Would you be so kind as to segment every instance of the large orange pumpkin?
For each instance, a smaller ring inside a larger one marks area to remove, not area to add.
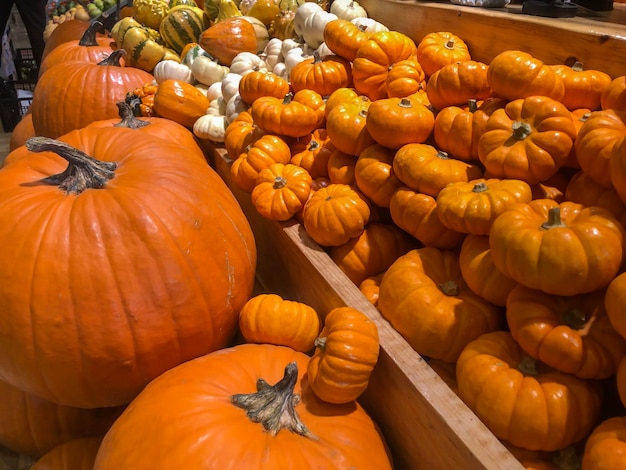
[[[123,412],[123,407],[114,407],[87,409],[58,405],[21,390],[0,380],[0,420],[3,424],[0,428],[0,446],[13,452],[36,457],[42,456],[61,443],[75,439],[90,436],[98,436],[103,437],[115,420]]]
[[[315,396],[305,376],[309,357],[290,348],[280,346],[244,344],[207,355],[172,369],[154,381],[137,397],[104,438],[93,470],[144,468],[158,469],[197,468],[221,470],[232,468],[251,470],[274,469],[297,469],[374,468],[378,470],[391,470],[391,464],[382,439],[374,423],[357,402],[340,405],[327,404]]]
[[[215,172],[200,158],[179,158],[180,146],[129,129],[85,128],[64,135],[61,142],[43,138],[27,141],[32,155],[16,160],[0,170],[0,239],[7,248],[0,253],[0,308],[2,312],[0,352],[0,375],[10,384],[60,404],[89,408],[127,404],[152,378],[180,363],[227,345],[236,332],[238,311],[252,292],[256,260],[255,241],[248,223],[231,192]]]
[[[80,128],[98,119],[114,118],[118,116],[117,102],[124,101],[128,91],[140,87],[154,79],[150,73],[134,67],[123,67],[119,65],[119,59],[124,54],[124,50],[116,50],[108,58],[97,64],[81,61],[69,61],[54,65],[40,77],[34,92],[31,108],[33,115],[33,124],[37,135],[56,138],[72,130]]]

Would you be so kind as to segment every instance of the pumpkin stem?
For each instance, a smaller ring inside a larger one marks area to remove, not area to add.
[[[455,42],[453,38],[451,38],[445,43],[444,47],[447,49],[451,50],[454,48],[455,44]]]
[[[300,401],[300,396],[293,392],[298,378],[298,370],[296,362],[291,362],[285,368],[284,377],[274,385],[270,385],[262,378],[257,380],[257,392],[249,394],[236,394],[231,396],[231,402],[236,406],[244,409],[249,419],[253,422],[261,424],[273,437],[283,428],[302,436],[310,438],[317,439],[300,420],[295,408]]]
[[[403,108],[411,108],[412,106],[411,100],[409,98],[405,97],[402,97],[398,105]]]
[[[92,46],[97,46],[98,44],[96,37],[97,32],[103,29],[103,23],[98,21],[94,21],[94,22],[90,24],[79,41],[78,45],[87,47]]]
[[[317,337],[314,341],[314,346],[323,350],[325,349],[326,345],[327,338],[325,337]]]
[[[576,308],[572,308],[565,313],[563,317],[564,323],[570,328],[578,330],[582,329],[586,326],[587,322],[587,317],[585,312],[580,309]]]
[[[477,193],[483,192],[488,190],[488,187],[485,182],[478,182],[480,183],[476,183],[472,189],[472,192]]]
[[[313,151],[317,150],[320,146],[320,144],[319,142],[315,140],[311,140],[311,141],[308,148],[309,151]]]
[[[469,99],[468,102],[468,110],[472,113],[476,112],[478,108],[477,100],[475,99]]]
[[[524,356],[521,361],[518,365],[518,369],[525,375],[535,376],[538,375],[538,372],[535,359],[529,356]]]
[[[121,121],[115,124],[114,123],[114,127],[123,127],[133,129],[138,129],[150,125],[150,122],[138,119],[134,114],[133,107],[129,104],[125,102],[118,102],[117,105],[119,114]]]
[[[529,123],[519,121],[515,121],[512,125],[512,130],[513,132],[512,137],[518,140],[522,140],[526,138],[532,133],[532,129]]]
[[[109,54],[108,57],[97,63],[97,65],[104,66],[121,66],[120,60],[127,52],[123,49],[116,49]]]
[[[548,214],[548,220],[541,225],[540,229],[548,230],[554,228],[562,227],[566,227],[566,224],[563,223],[560,216],[560,209],[558,206],[549,209]]]
[[[287,180],[284,177],[280,176],[276,176],[274,180],[273,189],[280,189],[284,188],[287,184]]]
[[[447,296],[454,296],[459,295],[460,291],[460,289],[458,285],[455,281],[451,280],[450,280],[443,283],[439,284],[439,289]]]
[[[59,174],[50,176],[44,179],[45,182],[56,185],[67,193],[79,194],[88,188],[98,189],[103,188],[107,182],[115,176],[114,170],[118,167],[115,162],[105,162],[94,159],[80,150],[60,141],[45,137],[30,137],[25,144],[27,149],[32,152],[41,152],[50,151],[55,153],[70,163],[66,170]]]
[[[439,150],[436,155],[437,158],[444,159],[449,159],[448,153],[444,151],[440,150]]]
[[[290,92],[286,94],[283,99],[283,104],[286,105],[292,102],[293,97],[293,93]]]
[[[583,71],[584,68],[583,63],[577,60],[576,60],[571,67],[572,70],[576,72],[580,72]]]

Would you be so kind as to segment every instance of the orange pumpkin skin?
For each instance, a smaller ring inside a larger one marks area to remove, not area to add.
[[[118,117],[117,102],[123,101],[128,91],[140,87],[154,79],[150,73],[133,67],[122,67],[118,65],[102,65],[79,61],[71,61],[55,65],[39,78],[33,96],[33,101],[31,106],[33,123],[36,135],[54,138],[58,137],[72,130],[81,128],[95,120]],[[113,60],[117,56],[118,50],[108,57]],[[67,89],[73,90],[71,94],[67,96]]]
[[[367,388],[371,373],[377,363],[379,354],[379,339],[377,325],[366,315],[353,307],[338,307],[333,309],[325,316],[323,328],[315,342],[316,349],[308,364],[307,371],[310,386],[318,397],[324,401],[337,404],[348,403],[358,398]]]
[[[479,166],[464,162],[450,157],[445,153],[426,143],[417,143],[413,144],[406,144],[396,151],[393,163],[393,170],[400,181],[414,190],[436,197],[440,190],[450,183],[461,181],[465,182],[481,178],[483,174],[482,170]]]
[[[366,278],[384,271],[400,256],[415,247],[415,243],[410,236],[394,225],[377,222],[370,222],[358,237],[353,238],[345,244],[330,248],[330,257],[352,282],[357,286]]]
[[[548,199],[538,199],[527,204],[521,203],[509,209],[499,216],[493,224],[489,235],[492,256],[495,264],[502,272],[523,285],[557,295],[573,295],[591,292],[607,286],[617,273],[621,265],[623,256],[624,230],[620,223],[606,210],[596,207],[587,207],[567,201],[561,203]]]
[[[354,86],[358,93],[366,96],[373,101],[387,96],[386,89],[386,82],[390,67],[395,63],[415,57],[417,49],[415,44],[411,38],[397,31],[382,31],[371,34],[367,40],[360,46],[352,63],[352,70]]]
[[[78,438],[94,435],[104,435],[123,410],[123,407],[89,409],[61,406],[16,388],[0,380],[0,420],[3,424],[0,428],[0,445],[4,448],[16,453],[38,457],[45,454],[61,443]]]
[[[390,199],[389,208],[391,219],[397,226],[419,241],[422,245],[443,249],[450,249],[459,247],[466,235],[450,229],[442,224],[437,211],[437,200],[431,196],[412,189],[406,186],[402,186],[395,191]]]
[[[336,148],[349,155],[353,155],[357,156],[368,147],[376,143],[367,128],[367,112],[370,102],[366,101],[358,102],[354,101],[333,106],[326,116],[326,125],[327,133]]]
[[[327,164],[327,169],[329,180],[333,183],[355,186],[356,182],[354,174],[355,167],[358,156],[347,154],[338,149],[335,148],[329,157]]]
[[[468,344],[461,354],[457,363],[458,395],[477,415],[498,438],[505,440],[516,446],[531,450],[551,451],[562,449],[579,441],[588,435],[598,420],[601,401],[601,393],[596,383],[549,369],[527,357],[509,333],[501,330],[485,334]]]
[[[580,170],[570,178],[565,189],[564,199],[587,206],[595,206],[603,208],[609,211],[616,219],[621,220],[626,213],[626,204],[622,202],[616,191],[613,187],[608,188],[598,183],[585,172]]]
[[[315,396],[305,376],[309,356],[286,347],[246,344],[223,350],[186,363],[164,374],[147,387],[113,426],[103,441],[93,470],[132,468],[203,468],[221,470],[235,467],[250,470],[289,468],[371,468],[390,470],[391,466],[383,441],[371,419],[359,404],[354,402],[344,405],[329,405]],[[261,424],[252,422],[244,410],[231,404],[232,395],[255,393],[259,377],[273,385],[283,377],[285,367],[292,362],[297,363],[297,379],[294,392],[302,398],[294,408],[302,423],[315,439],[296,434],[288,429],[272,432],[266,431]],[[172,434],[183,438],[185,452],[174,452]],[[239,456],[233,462],[232,452]]]
[[[243,153],[247,147],[265,134],[255,123],[249,111],[243,111],[230,123],[226,129],[224,139],[224,145],[228,154],[232,159],[236,158]]]
[[[566,65],[552,65],[557,75],[561,77],[564,85],[564,95],[561,101],[568,109],[573,110],[582,108],[586,108],[592,110],[597,110],[601,108],[601,96],[610,86],[612,79],[608,74],[598,70],[585,70],[582,63],[577,61],[570,66]]]
[[[624,315],[623,307],[626,301],[626,273],[620,272],[610,283],[605,294],[604,305],[608,316],[613,326],[622,337],[626,338],[626,315]]]
[[[306,136],[318,128],[319,118],[317,111],[305,104],[295,100],[293,94],[288,94],[281,98],[276,98],[272,96],[267,96],[259,98],[253,102],[250,108],[250,113],[256,125],[265,132],[295,138]]]
[[[467,103],[469,99],[483,100],[491,96],[491,90],[487,78],[488,65],[477,61],[470,60],[449,64],[443,67],[432,75],[427,82],[426,91],[429,101],[436,109],[441,110],[448,106],[461,105]]]
[[[309,197],[313,180],[307,170],[299,166],[291,164],[274,163],[260,171],[251,194],[251,202],[260,214],[269,219],[280,221],[288,220],[301,210]]]
[[[289,91],[289,83],[281,77],[271,72],[253,71],[243,76],[239,83],[239,93],[243,101],[248,104],[252,104],[256,99],[265,96],[273,96],[277,98],[283,98]]]
[[[553,99],[543,96],[532,96],[527,98],[512,101],[503,108],[493,112],[487,122],[478,143],[478,154],[481,161],[492,176],[498,178],[511,178],[523,180],[531,185],[547,179],[554,175],[567,161],[577,135],[572,116],[565,106]]]
[[[495,305],[501,307],[505,307],[507,298],[512,289],[517,285],[517,283],[497,269],[494,264],[491,256],[489,242],[489,237],[485,235],[470,235],[465,236],[459,254],[459,261],[462,275],[468,286],[472,291],[481,297]]]
[[[92,470],[101,441],[101,437],[86,437],[68,441],[56,447],[37,460],[30,470]]]
[[[459,62],[471,60],[471,56],[469,52],[467,44],[458,36],[448,31],[440,31],[426,34],[417,45],[416,57],[428,78],[445,66]]]
[[[319,189],[311,196],[304,206],[303,219],[303,224],[308,235],[316,242],[323,246],[339,246],[360,235],[369,221],[371,213],[368,203],[363,200],[359,193],[348,185],[335,183]]]
[[[324,29],[323,35],[326,46],[335,54],[352,62],[356,57],[358,49],[368,38],[370,34],[365,32],[352,22],[346,19],[338,18],[327,23]]]
[[[290,163],[300,166],[308,171],[312,178],[324,178],[328,177],[328,163],[331,155],[336,149],[328,137],[325,128],[315,129],[313,133],[300,139],[291,146],[292,157]]]
[[[424,90],[426,85],[425,74],[419,62],[415,59],[407,59],[392,64],[386,78],[386,92],[388,98],[398,97],[400,98],[409,96]]]
[[[626,111],[609,109],[591,113],[580,128],[575,141],[575,150],[579,167],[595,181],[605,187],[609,188],[613,186],[611,162],[614,154],[619,154],[619,144],[626,139]]]
[[[98,23],[93,21],[80,39],[75,39],[65,42],[57,47],[50,51],[42,61],[38,72],[40,76],[53,65],[67,61],[76,60],[97,63],[106,58],[113,50],[112,44],[113,39],[102,36],[97,36]]]
[[[383,271],[377,275],[368,277],[358,285],[360,291],[373,306],[377,308],[378,304],[379,291],[380,283],[385,272]]]
[[[210,103],[207,97],[201,91],[191,84],[181,81],[172,79],[168,79],[160,83],[155,94],[154,99],[153,110],[158,116],[172,120],[190,129],[191,129],[198,118],[205,115]]]
[[[458,232],[480,235],[488,235],[494,220],[504,211],[513,205],[520,202],[527,203],[532,200],[532,191],[530,185],[521,180],[489,178],[474,180],[467,182],[458,182],[450,183],[437,194],[437,211],[443,225]]]
[[[595,427],[585,442],[584,452],[582,458],[582,467],[586,470],[618,470],[626,467],[626,418],[622,416],[617,416],[608,418]]]
[[[504,322],[504,316],[498,308],[474,294],[467,286],[461,274],[457,252],[450,250],[440,250],[436,248],[426,247],[413,250],[398,258],[387,270],[380,285],[379,298],[379,308],[382,314],[420,355],[454,363],[466,344],[483,334],[501,328]]]
[[[252,23],[240,17],[231,17],[217,22],[202,32],[198,40],[198,44],[212,56],[216,58],[222,65],[230,66],[234,57],[238,54],[242,52],[256,53],[258,48],[255,30]]]
[[[602,110],[612,109],[626,111],[626,75],[622,75],[614,78],[601,96],[601,106]]]
[[[489,63],[487,78],[490,87],[494,96],[512,101],[531,96],[544,96],[559,101],[563,98],[565,91],[563,81],[551,66],[547,65],[540,60],[525,52],[514,50],[507,50],[495,56]]]
[[[239,314],[239,327],[243,337],[249,343],[271,344],[290,347],[297,351],[306,352],[313,349],[315,340],[320,332],[320,320],[316,311],[310,306],[304,303],[285,299],[276,294],[260,294],[253,297],[244,305]]]
[[[27,139],[36,135],[33,125],[32,117],[32,113],[27,113],[18,123],[13,130],[11,134],[9,145],[9,150],[11,151],[25,144]]]
[[[297,92],[306,89],[313,90],[323,96],[328,96],[338,89],[348,87],[352,85],[352,75],[350,62],[346,59],[336,55],[331,55],[320,57],[318,53],[310,58],[306,58],[294,66],[290,73],[290,81],[293,92]]]
[[[405,144],[425,142],[430,136],[433,130],[435,118],[433,112],[425,105],[405,97],[403,98],[382,98],[375,101],[369,106],[366,121],[366,126],[369,133],[377,143],[386,147],[397,150]]]
[[[270,134],[265,134],[250,145],[234,160],[231,166],[231,175],[234,181],[241,190],[251,193],[255,185],[260,172],[275,163],[287,164],[290,160],[291,154],[289,146],[281,137]]]
[[[615,375],[620,361],[626,353],[626,339],[620,336],[610,322],[604,307],[604,290],[577,296],[556,296],[518,285],[509,294],[506,305],[507,322],[513,337],[528,355],[558,370],[585,379],[604,379]]]
[[[396,176],[393,171],[393,161],[395,152],[391,149],[378,144],[374,144],[364,149],[359,155],[355,167],[355,179],[359,190],[375,204],[380,207],[389,207],[389,202],[394,191],[403,184]]]
[[[63,405],[90,408],[127,404],[151,379],[177,364],[226,345],[235,335],[238,311],[252,291],[256,264],[256,249],[252,231],[234,196],[206,162],[195,158],[178,158],[182,147],[127,129],[85,128],[66,134],[61,140],[100,161],[113,163],[118,167],[102,189],[90,188],[77,194],[64,192],[57,184],[26,184],[65,172],[68,163],[52,152],[33,153],[6,166],[0,173],[0,200],[3,206],[0,240],[20,238],[20,247],[0,253],[0,269],[11,267],[12,288],[0,287],[3,316],[0,335],[13,338],[0,343],[0,375],[12,385]],[[31,215],[28,235],[23,223],[25,210]],[[34,223],[45,221],[45,226],[34,230]],[[17,290],[15,285],[29,286],[26,292]]]
[[[63,22],[56,27],[45,43],[42,60],[54,49],[64,43],[73,40],[79,40],[84,33],[90,26],[91,22],[75,19]]]
[[[478,160],[477,148],[478,136],[474,131],[474,118],[476,115],[476,103],[474,102],[467,109],[457,106],[447,106],[438,112],[436,115],[433,127],[433,136],[436,146],[441,150],[447,153],[452,157],[467,162]]]

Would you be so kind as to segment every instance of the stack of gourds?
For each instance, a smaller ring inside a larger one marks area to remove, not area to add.
[[[607,444],[626,424],[621,416],[626,399],[626,328],[621,311],[624,305],[624,224],[626,212],[626,76],[611,77],[599,70],[586,70],[583,64],[548,64],[522,50],[507,50],[486,63],[475,61],[463,39],[448,31],[433,32],[416,41],[368,17],[357,1],[335,0],[330,7],[315,2],[220,0],[204,4],[204,19],[197,13],[184,28],[167,28],[166,9],[153,9],[164,16],[138,28],[174,52],[146,60],[145,76],[122,86],[124,97],[95,100],[110,107],[126,100],[142,118],[174,121],[197,139],[223,144],[232,161],[231,178],[263,216],[281,222],[295,217],[417,352],[433,362],[453,367],[449,383],[480,419],[522,459],[582,458],[583,470],[621,468],[619,452],[607,451]],[[34,133],[55,138],[68,130],[45,127],[70,118],[71,113],[54,115],[63,104],[37,110],[58,88],[46,87],[45,72],[33,103]],[[240,330],[247,341],[295,346],[283,333],[259,332],[241,316]],[[134,27],[119,23],[109,59]],[[139,50],[129,43],[128,66],[143,64]],[[309,386],[325,401],[340,393],[333,389],[320,390],[313,380]],[[143,412],[156,416],[147,397],[135,412],[143,424]],[[309,345],[317,325],[297,337]],[[118,425],[123,438],[137,421]],[[117,454],[111,437],[102,455]],[[86,109],[73,108],[76,115],[87,116],[94,103]],[[138,442],[131,440],[124,452],[132,453]],[[186,11],[183,5],[170,7],[169,12]],[[255,404],[256,398],[245,396],[240,400]],[[312,377],[313,359],[305,359]],[[274,384],[282,373],[265,379]],[[89,92],[79,83],[72,90]],[[154,394],[166,393],[156,384]],[[155,462],[166,458],[155,452]],[[200,20],[206,27],[198,34]]]

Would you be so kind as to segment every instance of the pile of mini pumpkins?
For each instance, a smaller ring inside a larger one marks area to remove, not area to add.
[[[280,467],[365,468],[392,469],[391,455],[379,428],[356,400],[365,390],[379,355],[378,327],[366,314],[349,307],[338,307],[326,313],[271,293],[259,293],[255,287],[256,245],[250,225],[229,188],[207,162],[200,139],[192,133],[193,124],[174,115],[135,116],[146,106],[135,92],[159,85],[157,69],[145,70],[96,22],[75,21],[61,24],[50,37],[29,113],[14,133],[11,152],[0,167],[1,228],[0,345],[0,445],[12,451],[42,458],[31,468],[204,468],[209,461],[214,468],[228,468],[235,461],[240,468]],[[186,115],[172,93],[165,109]],[[161,99],[156,95],[153,109],[161,109]],[[183,6],[170,5],[169,15]]]
[[[432,32],[417,41],[370,18],[356,0],[335,0],[329,5],[297,0],[214,0],[201,6],[144,0],[112,29],[112,39],[93,30],[84,35],[106,48],[84,63],[54,67],[66,81],[63,87],[43,73],[35,92],[31,123],[25,134],[56,138],[93,122],[101,106],[112,120],[121,113],[126,126],[137,127],[136,121],[165,120],[187,131],[187,138],[167,137],[190,148],[199,141],[222,145],[232,162],[230,176],[263,216],[278,221],[299,219],[310,238],[319,244],[418,353],[428,359],[479,418],[529,467],[532,461],[575,460],[585,470],[623,468],[626,391],[626,344],[624,244],[626,213],[626,76],[613,77],[580,64],[549,64],[521,50],[507,50],[485,64],[472,59],[468,45],[451,31]],[[86,85],[99,82],[78,67],[98,68],[103,59],[116,74],[138,73],[132,81],[110,80],[115,92]],[[167,427],[156,418],[177,399],[166,396],[140,410],[130,426]],[[122,430],[128,452],[146,443]],[[144,448],[139,453],[161,463],[166,456]],[[277,342],[274,335],[257,331],[257,342]],[[189,429],[176,428],[173,435],[184,435]],[[111,439],[104,454],[115,453]],[[217,446],[230,445],[214,437]],[[281,374],[265,379],[276,383]]]

